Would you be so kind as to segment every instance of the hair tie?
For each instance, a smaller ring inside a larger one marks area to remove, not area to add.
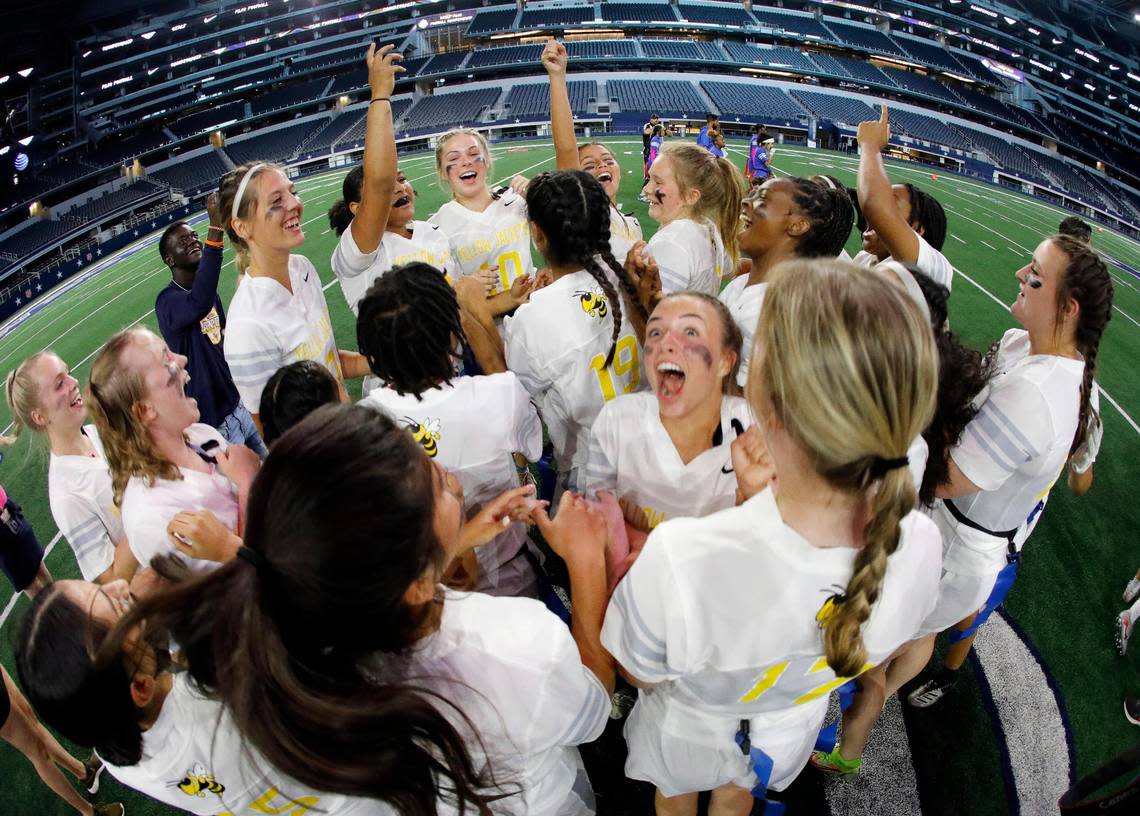
[[[872,473],[875,474],[875,478],[881,478],[887,473],[893,470],[909,466],[909,459],[906,455],[898,458],[889,459],[877,457],[872,466]]]
[[[268,563],[260,553],[243,544],[236,550],[236,557],[245,561],[256,569],[260,573],[265,572],[268,568]]]
[[[826,175],[818,175],[813,178],[815,179],[817,184],[821,184],[831,190],[835,190],[837,189],[834,181]]]
[[[232,206],[232,219],[236,219],[239,217],[238,213],[242,199],[249,181],[253,174],[266,167],[266,163],[258,163],[249,168],[243,176],[238,186],[237,191]]]

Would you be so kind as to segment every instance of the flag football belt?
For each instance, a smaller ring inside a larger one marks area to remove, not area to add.
[[[986,534],[992,537],[1005,539],[1007,544],[1006,564],[998,574],[991,592],[981,610],[966,630],[952,630],[949,635],[949,642],[956,643],[974,635],[979,627],[983,625],[1004,600],[1011,589],[1016,577],[1020,559],[1014,541],[1018,529],[999,532],[991,531],[972,521],[959,510],[951,500],[944,500],[944,506],[955,520],[968,527]]]

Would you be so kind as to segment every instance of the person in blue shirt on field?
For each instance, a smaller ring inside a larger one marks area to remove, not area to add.
[[[174,222],[162,235],[159,245],[162,260],[171,270],[171,282],[156,296],[155,311],[160,331],[171,351],[187,358],[187,371],[192,375],[185,391],[197,401],[202,423],[213,425],[230,444],[245,444],[264,458],[267,451],[249,412],[242,404],[224,355],[225,312],[217,292],[223,257],[224,220],[215,191],[206,198],[209,225],[207,239],[203,245],[195,231],[186,222]]]
[[[750,156],[748,176],[752,184],[762,183],[770,177],[771,173],[770,162],[775,152],[775,139],[770,137],[761,141],[758,147]]]
[[[710,139],[712,143],[708,150],[715,156],[719,158],[724,158],[727,152],[723,133],[719,130],[714,130],[709,132]]]
[[[709,113],[706,116],[706,125],[701,129],[697,138],[697,144],[707,150],[711,150],[713,146],[713,142],[709,132],[719,130],[719,118],[717,114]]]

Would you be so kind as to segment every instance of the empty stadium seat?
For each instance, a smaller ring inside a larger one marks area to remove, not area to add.
[[[805,90],[795,89],[790,94],[819,119],[854,125],[860,122],[878,118],[879,113],[869,105],[855,98]]]
[[[756,25],[756,19],[739,4],[733,5],[710,3],[701,4],[685,3],[678,4],[677,10],[681,18],[692,23],[742,28]]]
[[[330,81],[328,77],[324,77],[274,89],[262,91],[250,104],[251,114],[256,116],[276,110],[288,108],[308,102],[314,102],[327,96],[327,92]],[[361,77],[367,86],[367,75]]]
[[[460,67],[471,52],[465,51],[458,51],[441,54],[437,54],[420,70],[420,74],[424,75],[445,73],[459,69]]]
[[[696,116],[707,112],[708,104],[702,99],[689,82],[672,80],[647,81],[639,80],[611,80],[606,83],[610,99],[617,102],[622,111],[655,112],[665,116],[690,115]]]
[[[699,61],[704,62],[725,60],[725,56],[715,44],[711,43],[682,40],[643,40],[642,49],[647,57],[658,59],[684,61]]]
[[[892,131],[903,134],[915,139],[969,151],[970,145],[961,134],[949,128],[945,122],[930,116],[896,108],[891,110],[890,117]]]
[[[402,127],[400,132],[414,132],[434,129],[443,130],[455,126],[472,123],[478,120],[483,110],[493,105],[500,93],[499,88],[484,88],[422,97],[412,106]]]
[[[187,137],[212,130],[231,122],[240,122],[246,118],[244,102],[235,102],[217,106],[201,112],[182,117],[171,123],[170,128],[176,135]]]
[[[54,221],[37,220],[17,233],[4,240],[0,245],[0,253],[12,259],[22,259],[53,243],[69,233],[75,231],[79,227],[77,223],[68,219]]]
[[[547,83],[518,85],[512,88],[503,104],[505,118],[511,119],[547,121],[550,117],[550,91]],[[597,84],[593,81],[577,81],[573,80],[568,83],[572,111],[576,114],[586,114],[590,100],[597,97]]]
[[[520,63],[538,66],[543,46],[535,44],[529,45],[514,45],[480,49],[472,52],[467,68],[479,68]]]
[[[879,68],[900,88],[910,92],[955,105],[961,105],[961,99],[942,83],[928,76],[887,66]]]
[[[793,48],[759,46],[736,42],[726,42],[725,47],[732,59],[741,63],[762,66],[779,70],[785,70],[808,74],[817,73],[817,67],[807,55]]]
[[[677,18],[671,5],[665,2],[602,2],[600,6],[602,19],[615,22],[676,22]]]
[[[702,81],[701,86],[717,106],[722,118],[736,118],[748,121],[761,121],[796,120],[805,117],[805,111],[781,90],[761,83],[743,83],[708,81]]]
[[[752,13],[761,27],[774,29],[806,38],[821,41],[831,41],[836,38],[812,15],[802,13],[798,14],[786,11],[770,8],[761,8],[754,5]]]
[[[578,24],[594,20],[594,7],[590,6],[570,6],[547,9],[524,9],[519,24],[520,29],[544,28]]]
[[[239,165],[251,161],[261,160],[274,161],[285,161],[296,156],[302,142],[324,124],[323,120],[319,122],[309,121],[304,123],[292,125],[248,138],[238,142],[228,142],[224,148],[226,153],[234,163]]]
[[[571,41],[566,43],[569,59],[575,62],[586,60],[604,60],[617,58],[626,59],[634,59],[638,58],[637,43],[631,40],[597,40],[595,41]]]
[[[826,16],[823,20],[825,26],[836,35],[838,41],[853,48],[879,54],[900,56],[904,58],[908,56],[889,36],[873,28],[867,28],[839,21]]]
[[[466,32],[468,37],[484,36],[513,29],[518,12],[514,9],[500,10],[484,10],[477,13],[473,18]]]
[[[209,151],[203,155],[177,163],[151,174],[150,177],[159,182],[170,186],[175,189],[191,194],[208,187],[216,188],[221,178],[229,170],[215,151]]]
[[[136,205],[167,192],[167,188],[151,181],[141,180],[117,190],[103,194],[65,213],[68,218],[80,224],[95,224],[106,217],[120,213]]]

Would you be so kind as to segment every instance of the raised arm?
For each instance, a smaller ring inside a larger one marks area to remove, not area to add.
[[[918,261],[919,243],[917,234],[899,211],[890,182],[883,164],[881,152],[888,144],[890,134],[888,108],[883,104],[880,119],[860,123],[857,133],[860,157],[857,182],[857,192],[860,206],[869,226],[874,229],[889,251],[893,259],[905,263],[914,263]]]
[[[353,239],[361,253],[373,253],[379,246],[384,233],[392,203],[397,177],[397,164],[391,100],[396,75],[405,70],[396,63],[403,58],[390,44],[378,49],[372,43],[366,56],[371,94],[366,126],[361,202],[350,226]]]
[[[567,82],[567,68],[568,58],[565,46],[553,38],[546,42],[542,55],[542,63],[548,74],[549,79],[551,110],[551,127],[554,144],[557,169],[580,169],[576,138]]]

